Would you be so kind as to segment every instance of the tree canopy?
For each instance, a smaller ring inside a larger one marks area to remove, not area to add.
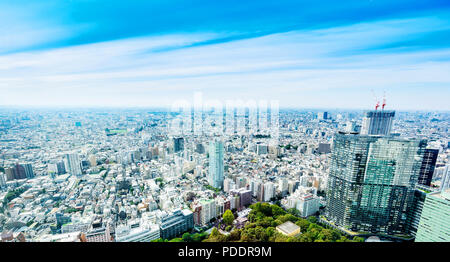
[[[299,214],[293,210],[286,211],[278,205],[272,205],[268,203],[255,203],[249,207],[252,209],[248,216],[249,222],[242,229],[235,229],[227,235],[221,234],[215,227],[207,239],[203,240],[206,242],[291,242],[360,242],[365,240],[363,238],[357,237],[350,239],[342,235],[340,231],[326,226],[320,225],[317,218],[313,216],[306,219],[299,217]],[[301,231],[300,235],[292,237],[285,236],[276,230],[277,226],[286,222],[291,221],[300,227]],[[225,221],[225,213],[224,218]]]
[[[228,225],[232,225],[233,222],[235,218],[234,217],[233,213],[229,209],[225,211],[222,217],[225,224]]]

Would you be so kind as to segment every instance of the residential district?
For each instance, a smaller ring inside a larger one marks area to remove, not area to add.
[[[450,222],[449,113],[401,112],[386,110],[382,109],[354,111],[279,110],[279,136],[275,145],[269,133],[233,133],[218,137],[208,133],[171,135],[169,122],[175,115],[162,109],[33,109],[1,108],[0,115],[0,229],[2,242],[94,242],[179,241],[337,241],[341,240],[374,242],[387,241],[450,242]]]

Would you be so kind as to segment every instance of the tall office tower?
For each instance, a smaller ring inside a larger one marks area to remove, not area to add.
[[[279,180],[279,186],[278,186],[280,191],[282,195],[282,196],[286,196],[288,192],[288,180],[284,178],[283,178]]]
[[[388,111],[380,110],[382,111],[373,110],[366,113],[362,123],[361,134],[364,135],[389,135],[393,124],[393,119],[395,115],[395,111]]]
[[[173,141],[173,148],[175,153],[179,152],[184,150],[184,138],[182,137],[174,137],[172,143]]]
[[[81,163],[77,154],[66,154],[66,156],[68,172],[72,175],[78,176],[82,174],[81,165]]]
[[[10,168],[5,168],[5,172],[7,181],[11,181],[15,179],[14,172],[14,167],[8,167]]]
[[[417,232],[415,242],[450,242],[450,189],[446,189],[446,190],[439,192],[428,194],[426,197],[421,216]]]
[[[407,217],[408,229],[408,234],[414,236],[416,235],[420,220],[425,200],[428,193],[424,190],[419,187],[417,187],[414,193],[414,197],[412,203],[408,209],[407,212],[408,219]]]
[[[440,190],[443,191],[449,188],[450,188],[450,164],[447,164],[445,167],[442,177],[441,182]]]
[[[24,166],[18,163],[13,167],[14,177],[14,179],[23,179],[27,178],[25,168]]]
[[[409,140],[396,137],[364,136],[339,132],[335,136],[327,187],[327,199],[326,218],[338,225],[353,231],[378,232],[392,234],[404,234],[407,230],[406,220],[407,216],[406,212],[411,205],[413,199],[415,186],[416,186],[426,144],[426,140]]]
[[[324,120],[328,119],[328,112],[318,112],[317,114],[317,118],[320,120]]]
[[[4,188],[2,187],[6,186],[7,178],[6,174],[2,173],[0,173],[0,188]]]
[[[216,188],[223,188],[224,174],[224,151],[223,142],[218,140],[214,140],[209,145],[209,168],[208,181],[210,185]]]
[[[275,195],[275,187],[274,183],[270,182],[266,183],[265,182],[263,189],[263,201],[267,202],[271,200]]]
[[[64,174],[66,173],[66,169],[65,166],[64,161],[60,160],[62,161],[58,161],[56,164],[57,170],[58,175]]]
[[[33,178],[34,176],[34,174],[33,169],[31,164],[27,163],[22,165],[24,169],[25,173],[25,177],[28,178]]]
[[[418,183],[422,185],[430,186],[435,168],[436,163],[439,151],[438,149],[425,149],[424,156],[421,167],[419,176]]]

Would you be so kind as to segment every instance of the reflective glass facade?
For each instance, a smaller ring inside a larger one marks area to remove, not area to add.
[[[328,178],[326,215],[329,220],[352,231],[363,232],[377,232],[393,234],[405,234],[407,230],[407,209],[411,205],[414,194],[414,188],[417,182],[422,161],[426,140],[408,140],[397,137],[363,136],[352,134],[337,133],[335,137],[332,155],[330,173]]]

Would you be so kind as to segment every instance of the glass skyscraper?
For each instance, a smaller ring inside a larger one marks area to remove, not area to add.
[[[409,140],[397,137],[381,136],[364,136],[353,134],[348,134],[340,132],[335,135],[328,182],[326,215],[327,219],[342,227],[355,232],[366,232],[396,234],[405,234],[407,230],[407,209],[411,205],[414,195],[414,189],[417,182],[426,144],[426,140]]]
[[[435,169],[436,163],[438,157],[439,151],[438,149],[425,149],[425,151],[421,169],[419,177],[418,183],[423,185],[430,186]]]
[[[426,197],[423,208],[417,232],[415,242],[450,242],[450,189],[448,189],[443,191],[429,194]]]
[[[224,149],[223,142],[219,140],[214,140],[209,145],[209,166],[208,183],[213,187],[223,189],[224,173]]]

